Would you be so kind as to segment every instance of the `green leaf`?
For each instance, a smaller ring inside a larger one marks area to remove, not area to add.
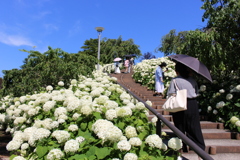
[[[236,103],[234,104],[238,107],[240,107],[240,103]]]
[[[86,155],[84,154],[75,154],[75,155],[68,158],[68,160],[85,160]]]
[[[103,159],[110,154],[111,150],[106,147],[102,148],[97,148],[95,151],[95,153],[98,159]]]
[[[81,130],[85,131],[87,127],[87,123],[81,123],[80,126]]]
[[[38,145],[36,149],[36,152],[39,158],[41,158],[45,156],[48,152],[48,147],[46,146],[42,146]]]
[[[98,147],[92,146],[86,153],[87,157],[90,157],[91,155],[95,155],[95,151],[97,148]]]

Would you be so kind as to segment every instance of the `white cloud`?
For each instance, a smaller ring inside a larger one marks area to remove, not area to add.
[[[20,35],[9,35],[2,32],[0,32],[0,42],[8,45],[19,46],[25,45],[28,46],[34,46],[34,44],[29,40],[25,37]]]
[[[79,33],[81,28],[81,26],[80,21],[76,21],[72,28],[68,31],[70,32],[68,32],[70,37],[78,34],[76,33]]]
[[[45,24],[43,25],[46,30],[46,31],[52,33],[50,32],[57,31],[59,29],[56,25],[52,24]]]

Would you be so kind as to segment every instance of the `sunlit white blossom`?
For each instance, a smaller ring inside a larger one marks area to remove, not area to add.
[[[128,153],[124,156],[123,160],[138,160],[138,156],[136,154],[132,153]]]
[[[54,149],[50,150],[50,151],[47,155],[47,160],[57,160],[62,158],[63,156],[64,158],[64,153],[59,149]]]
[[[146,139],[145,141],[146,143],[147,144],[151,147],[155,147],[161,149],[162,145],[162,139],[156,134],[152,134],[154,135],[149,135]]]
[[[129,151],[131,148],[131,144],[126,140],[122,140],[117,143],[117,148],[121,151]]]
[[[182,148],[182,140],[177,137],[175,137],[171,138],[168,142],[168,144],[169,148],[171,148],[176,151]]]

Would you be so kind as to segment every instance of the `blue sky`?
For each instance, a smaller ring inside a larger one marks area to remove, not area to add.
[[[204,27],[206,23],[202,21],[202,16],[205,11],[200,9],[203,3],[199,0],[169,0],[165,1],[157,0],[67,0],[1,0],[0,6],[0,77],[3,77],[2,70],[10,70],[15,68],[19,68],[23,64],[23,60],[28,57],[28,53],[19,51],[19,49],[34,50],[33,46],[37,47],[34,49],[43,53],[47,51],[47,47],[60,48],[69,53],[77,53],[83,45],[85,41],[91,38],[98,38],[98,34],[95,28],[99,26],[104,27],[101,38],[117,39],[121,35],[123,40],[133,39],[135,44],[139,45],[142,54],[149,52],[153,53],[157,57],[163,57],[163,54],[159,52],[155,53],[155,49],[160,45],[161,38],[175,28],[177,32],[182,31],[193,30]]]

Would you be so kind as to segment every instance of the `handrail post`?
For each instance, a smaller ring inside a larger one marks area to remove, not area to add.
[[[162,133],[162,123],[160,119],[158,119],[156,125],[156,134],[159,135],[160,138],[162,136],[161,131]]]

